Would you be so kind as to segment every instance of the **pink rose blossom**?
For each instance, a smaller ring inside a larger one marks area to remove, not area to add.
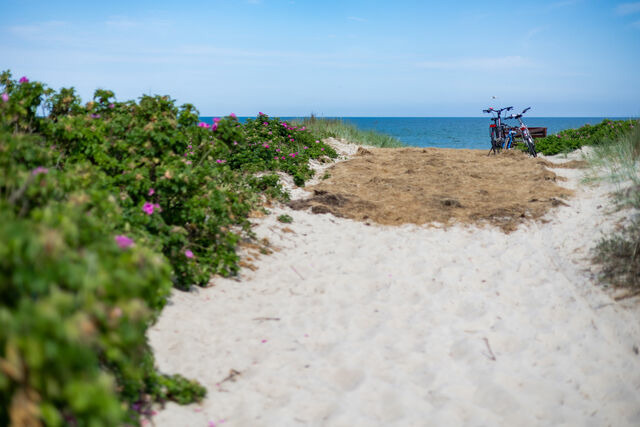
[[[48,169],[44,167],[39,166],[32,171],[32,175],[44,174],[48,173]]]
[[[152,215],[154,212],[154,208],[155,208],[154,204],[153,204],[149,202],[145,202],[142,209],[148,215]]]
[[[216,124],[220,122],[221,120],[221,119],[217,117],[213,119],[214,123],[216,123]]]
[[[132,246],[133,246],[134,242],[133,240],[126,236],[122,235],[116,235],[114,238],[118,246],[122,249],[126,249]]]
[[[9,96],[6,92],[2,94],[2,99],[4,102],[8,102],[9,98]]]
[[[108,107],[111,109],[115,108],[115,106],[112,102]]]
[[[236,119],[237,117],[235,113],[231,113],[230,116],[231,118]]]
[[[194,256],[193,252],[190,250],[185,250],[184,253],[185,257],[190,258],[188,259],[192,259]]]
[[[148,194],[150,196],[152,196],[155,192],[156,191],[152,188],[150,188]]]
[[[192,163],[192,161],[191,160],[187,160],[185,163],[188,165],[191,165]]]
[[[30,82],[29,81],[29,79],[25,76],[24,76],[20,78],[19,83],[21,84]]]
[[[209,128],[210,126],[210,125],[204,122],[200,122],[199,124],[198,122],[198,126],[204,128]]]

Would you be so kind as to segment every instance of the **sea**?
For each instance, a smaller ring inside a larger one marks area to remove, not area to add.
[[[484,117],[338,117],[326,117],[333,119],[339,119],[352,124],[363,130],[374,130],[378,132],[394,136],[408,146],[425,147],[480,149],[487,149],[491,148],[489,128],[490,121],[488,116]],[[548,136],[554,134],[562,130],[600,123],[606,117],[524,117],[524,122],[530,127],[546,127]],[[201,117],[202,121],[212,123],[213,117]],[[301,119],[303,117],[280,117],[284,120]],[[630,118],[608,117],[613,120],[625,120]],[[517,121],[511,120],[506,122],[513,126],[517,125]],[[243,122],[249,117],[239,117],[239,121]]]

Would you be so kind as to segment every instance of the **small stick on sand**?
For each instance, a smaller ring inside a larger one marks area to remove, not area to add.
[[[294,266],[291,266],[291,269],[303,280],[305,280],[305,278],[296,270]]]
[[[279,321],[280,319],[281,318],[273,317],[258,317],[251,320],[262,322],[267,321]]]
[[[489,359],[495,361],[497,360],[496,357],[491,348],[488,339],[485,337],[483,337],[483,339],[489,352]]]

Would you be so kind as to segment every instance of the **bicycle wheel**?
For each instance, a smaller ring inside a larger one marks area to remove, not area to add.
[[[528,151],[531,156],[536,157],[537,157],[536,149],[535,148],[535,144],[531,136],[527,135],[527,136],[525,139]]]

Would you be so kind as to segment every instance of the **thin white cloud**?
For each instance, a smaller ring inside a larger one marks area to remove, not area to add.
[[[503,57],[468,58],[434,61],[423,61],[416,64],[419,68],[438,70],[488,70],[529,67],[535,64],[530,59],[519,56],[507,56]]]
[[[636,2],[632,3],[624,3],[619,5],[615,8],[615,12],[620,15],[627,15],[634,14],[640,12],[640,2]]]
[[[125,18],[121,18],[123,19],[112,19],[105,22],[106,25],[110,27],[121,28],[133,28],[139,26],[139,23]]]
[[[542,32],[544,28],[542,27],[537,27],[528,31],[526,35],[525,36],[525,40],[527,41],[531,40],[534,36]]]
[[[365,22],[366,20],[366,19],[359,17],[352,16],[348,17],[348,20],[359,22]]]
[[[30,24],[28,25],[22,25],[12,26],[8,27],[8,31],[13,34],[20,37],[30,39],[37,38],[45,34],[49,34],[53,31],[58,31],[63,28],[68,24],[63,21],[49,21],[47,22]]]
[[[563,0],[565,1],[561,1],[553,3],[548,6],[547,5],[547,10],[551,10],[555,9],[574,5],[580,2],[582,0]]]

